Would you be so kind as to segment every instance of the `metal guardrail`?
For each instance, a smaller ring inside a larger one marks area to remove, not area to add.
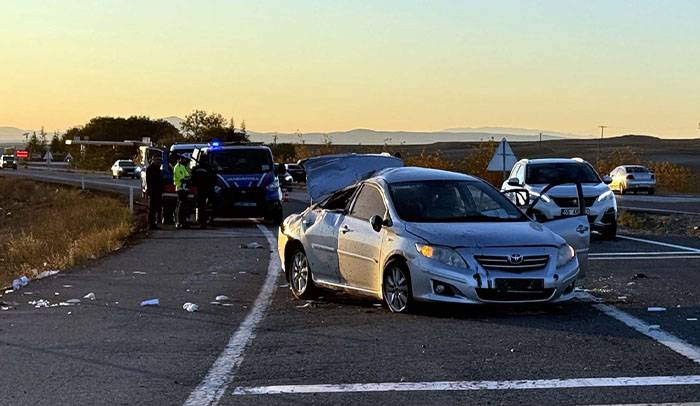
[[[42,181],[80,186],[82,190],[89,189],[108,191],[122,190],[129,196],[129,209],[132,214],[134,210],[134,189],[141,190],[140,186],[125,185],[118,183],[110,183],[97,180],[86,179],[84,175],[79,178],[74,178],[54,176],[41,174],[34,174],[28,175],[12,172],[7,173],[11,176],[22,177]],[[91,188],[90,185],[97,186]]]

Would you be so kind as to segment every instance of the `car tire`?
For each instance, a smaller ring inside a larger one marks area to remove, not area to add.
[[[607,240],[613,240],[616,238],[617,228],[617,223],[615,220],[613,223],[609,225],[604,227],[601,231],[601,235],[602,239]]]
[[[312,273],[305,252],[302,247],[296,247],[289,257],[287,265],[289,283],[291,292],[296,299],[301,299],[303,300],[312,298],[315,290],[315,286],[313,282]]]
[[[400,262],[393,262],[388,265],[384,272],[382,287],[382,294],[384,302],[391,312],[396,313],[407,313],[413,308],[413,301],[409,270],[405,265]]]

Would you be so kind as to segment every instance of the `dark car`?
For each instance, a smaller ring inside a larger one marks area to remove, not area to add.
[[[306,173],[304,169],[301,165],[297,164],[285,164],[287,172],[292,176],[294,182],[301,183],[306,183]]]

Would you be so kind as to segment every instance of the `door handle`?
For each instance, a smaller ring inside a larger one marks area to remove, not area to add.
[[[581,234],[583,234],[590,229],[588,228],[590,227],[586,226],[582,225],[584,224],[579,224],[576,229],[577,232]]]
[[[346,225],[343,225],[340,230],[343,234],[353,231]]]

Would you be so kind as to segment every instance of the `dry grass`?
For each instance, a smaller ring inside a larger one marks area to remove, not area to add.
[[[0,178],[0,261],[0,286],[8,286],[13,278],[23,274],[32,277],[37,273],[49,269],[65,269],[88,259],[94,258],[119,248],[129,234],[132,226],[132,218],[125,204],[117,198],[83,191],[67,187],[34,182],[28,180]]]
[[[621,210],[618,220],[618,224],[622,232],[629,230],[638,233],[653,235],[670,235],[700,238],[700,216],[672,214],[668,215],[664,214],[656,214],[633,212]]]

